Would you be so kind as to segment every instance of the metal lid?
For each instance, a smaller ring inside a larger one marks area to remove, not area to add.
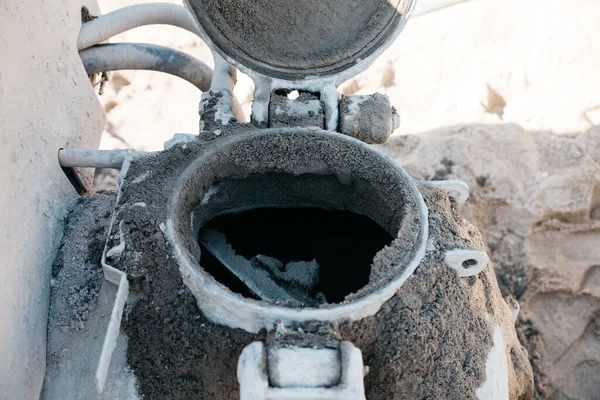
[[[360,72],[392,42],[402,29],[414,7],[417,0],[200,0],[184,0],[208,42],[229,61],[245,72],[254,71],[269,77],[291,81],[315,77],[329,77],[341,75],[347,78]]]

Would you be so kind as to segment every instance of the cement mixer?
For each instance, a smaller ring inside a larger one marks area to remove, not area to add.
[[[533,399],[533,380],[526,350],[519,343],[514,326],[519,311],[517,302],[503,299],[478,230],[460,215],[461,204],[469,200],[469,187],[460,180],[434,181],[416,180],[378,149],[400,125],[401,116],[383,93],[340,95],[338,85],[365,70],[399,35],[415,9],[415,0],[272,1],[186,0],[185,7],[158,3],[130,7],[83,22],[77,48],[89,76],[119,69],[150,69],[177,75],[202,89],[199,132],[176,133],[161,152],[64,148],[58,152],[58,163],[81,193],[87,190],[80,171],[91,167],[120,169],[118,191],[86,193],[71,212],[52,272],[48,340],[47,371],[41,398],[48,399],[327,399]],[[139,25],[173,24],[198,34],[214,51],[214,72],[200,61],[175,50],[143,43],[102,43],[118,33]],[[238,69],[254,80],[254,98],[248,122],[233,94]]]

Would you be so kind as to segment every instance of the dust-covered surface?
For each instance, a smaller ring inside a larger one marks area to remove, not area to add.
[[[381,144],[386,142],[394,130],[394,118],[399,124],[399,117],[391,105],[388,96],[378,93],[370,95],[342,95],[339,104],[339,111],[340,115],[339,126],[339,131],[345,134],[349,135],[369,144]]]
[[[415,136],[399,137],[381,148],[416,177],[426,179],[443,175],[444,179],[464,179],[471,187],[471,195],[460,212],[480,229],[496,271],[502,294],[516,297],[521,307],[517,325],[520,340],[527,349],[535,374],[536,399],[596,399],[600,390],[600,341],[597,334],[598,314],[600,307],[600,224],[597,211],[600,205],[600,131],[596,128],[572,137],[559,137],[549,132],[529,132],[515,125],[484,126],[476,125],[445,128]]]
[[[338,328],[330,324],[312,321],[310,322],[297,323],[290,325],[277,324],[275,328],[268,332],[266,344],[270,348],[283,348],[304,347],[316,349],[327,348],[331,348],[336,349],[340,347],[340,340],[342,340]]]
[[[116,286],[105,281],[100,262],[116,197],[114,193],[90,194],[77,200],[66,222],[65,231],[61,246],[53,266],[51,297],[48,319],[46,374],[41,397],[47,400],[78,399],[115,399],[132,400],[137,399],[136,381],[127,365],[125,357],[126,339],[121,333],[117,340],[117,345],[108,375],[109,379],[102,395],[97,395],[94,377],[116,294]]]
[[[461,211],[480,228],[495,268],[504,295],[512,295],[520,302],[521,310],[517,325],[522,342],[526,347],[535,372],[536,398],[551,398],[594,399],[599,383],[596,373],[599,358],[595,331],[599,301],[598,268],[600,257],[597,251],[599,198],[598,185],[599,134],[597,129],[572,138],[558,137],[546,132],[530,133],[515,125],[498,126],[459,126],[396,139],[382,149],[397,160],[415,176],[424,179],[464,179],[471,188],[471,196]],[[521,356],[511,354],[511,359],[519,360]]]
[[[341,326],[341,337],[355,343],[363,352],[371,371],[364,382],[369,398],[396,398],[406,394],[420,394],[443,398],[475,398],[475,389],[485,381],[485,360],[491,345],[491,329],[485,318],[490,314],[500,323],[505,333],[507,358],[514,352],[515,363],[509,363],[511,393],[526,394],[531,385],[526,357],[506,316],[511,314],[495,284],[493,271],[490,267],[480,277],[461,279],[442,262],[442,254],[436,251],[460,245],[482,247],[477,231],[458,217],[455,206],[440,190],[422,189],[430,210],[430,227],[433,240],[427,256],[416,273],[393,299],[386,303],[378,314],[361,322]],[[238,386],[235,374],[238,357],[244,347],[252,341],[266,339],[264,332],[255,335],[239,330],[211,324],[198,309],[196,301],[182,281],[178,267],[164,233],[170,181],[197,152],[199,144],[188,144],[186,148],[178,147],[160,156],[134,162],[129,168],[115,216],[116,223],[108,243],[108,249],[125,240],[125,251],[109,260],[111,264],[126,271],[132,284],[132,298],[137,299],[129,304],[123,323],[123,330],[128,336],[127,359],[139,383],[140,393],[148,399],[172,398],[185,399],[200,395],[221,399],[235,399],[238,395]]]
[[[263,333],[253,335],[241,330],[211,324],[198,309],[195,299],[183,284],[169,245],[161,231],[161,221],[166,214],[164,194],[152,190],[162,181],[151,179],[152,173],[146,169],[154,161],[148,160],[130,169],[128,178],[139,183],[148,180],[145,193],[135,190],[123,192],[116,210],[116,221],[123,220],[128,232],[125,251],[112,261],[115,266],[126,260],[139,262],[146,269],[133,269],[132,292],[122,327],[127,336],[127,366],[124,375],[115,375],[114,365],[122,362],[125,346],[121,343],[115,353],[111,377],[117,381],[108,388],[120,387],[119,398],[135,398],[136,389],[146,399],[186,399],[203,396],[219,399],[237,399],[239,395],[236,374],[237,359],[243,348],[252,341],[263,340],[276,347],[286,347],[293,343],[317,348],[336,348],[338,339],[350,340],[361,349],[370,371],[365,381],[368,399],[403,398],[409,396],[429,396],[460,399],[475,398],[475,389],[485,381],[485,361],[491,345],[491,331],[485,317],[488,313],[500,321],[508,309],[499,295],[491,267],[477,277],[461,279],[442,262],[443,250],[459,246],[482,247],[479,233],[458,215],[456,206],[441,190],[421,188],[429,210],[432,244],[424,261],[415,274],[375,317],[342,326],[339,332],[331,326],[307,323],[296,326],[277,326],[268,337]],[[82,199],[70,217],[63,247],[57,261],[58,278],[74,268],[66,259],[86,248],[97,269],[103,241],[115,196],[93,195]],[[65,367],[59,353],[74,347],[99,352],[103,330],[99,329],[92,338],[85,339],[91,332],[80,333],[73,341],[57,343],[51,340],[54,351],[49,358],[49,374],[45,398],[57,398],[55,394],[71,390],[75,393],[87,393],[80,388],[91,385],[65,379]],[[510,367],[512,398],[526,398],[531,387],[530,368],[513,332],[508,329],[505,333]],[[94,326],[104,327],[111,302],[89,307]],[[69,281],[57,280],[55,294],[89,281],[87,274],[73,273]],[[90,374],[97,354],[85,353],[81,358],[88,361]],[[166,156],[167,160],[182,162],[187,156],[174,152]],[[62,335],[76,335],[77,327],[69,327]],[[110,239],[108,244],[120,242],[121,236]],[[75,357],[70,352],[62,357]]]
[[[311,75],[310,70],[342,63],[353,64],[351,57],[364,58],[373,51],[382,41],[380,37],[382,30],[389,35],[400,18],[395,6],[399,6],[398,2],[391,3],[385,0],[364,1],[360,0],[322,0],[298,2],[294,0],[279,1],[276,8],[269,0],[256,0],[241,2],[226,0],[189,0],[192,9],[211,38],[229,53],[234,52],[276,68],[293,68],[304,72],[300,76]],[[408,2],[400,1],[400,9]]]
[[[594,187],[594,164],[598,164],[598,142],[556,137],[556,133],[582,132],[600,122],[600,81],[596,49],[600,3],[593,0],[560,1],[556,0],[473,0],[410,20],[399,39],[366,71],[340,87],[343,94],[385,92],[403,116],[399,134],[419,134],[415,137],[398,136],[383,149],[418,178],[463,178],[471,188],[471,197],[460,211],[479,228],[492,258],[503,292],[519,298],[522,310],[517,324],[535,367],[538,398],[595,399],[600,391],[595,342],[592,333],[594,311],[598,309],[598,233],[593,224],[569,223],[552,230],[547,226],[540,231],[529,228],[549,210],[576,207],[593,222],[599,219],[598,195],[588,196]],[[114,74],[100,100],[106,109],[108,122],[102,148],[134,148],[158,151],[174,132],[197,133],[199,92],[192,85],[177,78],[155,72],[123,71]],[[175,47],[211,64],[210,52],[202,40],[181,29],[165,26],[153,26],[130,30],[118,36],[115,41],[150,42]],[[239,73],[235,93],[249,116],[253,83],[246,75]],[[103,13],[140,1],[136,0],[100,0]],[[557,363],[562,353],[579,355],[573,360],[568,356]],[[531,308],[526,299],[534,296],[539,293]],[[495,126],[472,125],[481,123],[504,124]],[[459,125],[430,132],[437,127]],[[518,123],[524,130],[506,123]]]
[[[492,343],[492,336],[484,315],[492,315],[494,319],[503,319],[506,306],[498,299],[494,273],[490,267],[478,275],[460,279],[455,272],[446,266],[443,260],[444,251],[458,247],[482,248],[483,244],[478,231],[458,214],[456,205],[442,191],[420,187],[428,206],[431,244],[425,258],[417,270],[392,299],[385,303],[377,315],[357,322],[341,325],[342,338],[352,342],[362,350],[364,361],[371,371],[365,378],[366,395],[369,400],[406,398],[475,399],[475,390],[485,382],[485,361]],[[515,354],[515,365],[509,364],[511,399],[532,398],[533,386],[531,370],[526,360],[526,355],[510,328],[504,334],[507,341],[507,351]]]
[[[131,297],[121,326],[128,338],[127,360],[139,382],[139,392],[146,399],[189,399],[199,397],[234,400],[239,398],[236,374],[237,358],[245,346],[255,340],[260,340],[262,336],[211,324],[198,309],[196,300],[182,282],[178,267],[164,233],[168,199],[172,185],[172,180],[199,150],[198,144],[189,144],[185,150],[179,147],[163,154],[161,158],[151,158],[135,163],[129,169],[115,216],[117,225],[123,220],[122,229],[115,227],[108,243],[109,248],[120,243],[122,231],[126,243],[124,252],[108,259],[108,263],[126,271],[130,282]]]
[[[282,127],[316,127],[324,129],[325,125],[325,117],[323,105],[318,95],[306,92],[300,92],[296,98],[288,98],[288,94],[284,91],[277,91],[271,94],[269,106],[269,127],[273,128]]]
[[[342,209],[367,216],[395,237],[400,232],[403,236],[390,244],[396,250],[387,267],[395,270],[380,274],[373,268],[369,284],[361,294],[372,292],[398,275],[410,264],[423,240],[424,231],[419,230],[420,210],[411,188],[412,181],[388,159],[374,152],[366,145],[340,135],[314,130],[270,131],[267,135],[259,130],[245,133],[242,141],[239,136],[222,134],[220,141],[205,150],[208,155],[186,172],[185,183],[181,183],[183,188],[174,205],[172,220],[174,232],[196,257],[198,244],[188,232],[194,232],[217,215],[267,207],[316,207],[326,209]],[[211,187],[219,187],[207,200],[206,195]],[[187,216],[193,212],[192,222]]]
[[[234,400],[240,399],[236,375],[237,361],[244,347],[253,341],[263,339],[263,335],[252,335],[239,329],[234,329],[210,323],[198,309],[195,299],[183,284],[180,277],[165,280],[155,274],[148,274],[152,279],[148,292],[143,293],[140,300],[131,308],[122,328],[129,338],[127,358],[130,366],[139,382],[139,390],[145,399],[177,399],[184,400],[204,397],[213,399]],[[163,263],[159,266],[165,269],[169,268],[177,272],[176,265]]]
[[[391,104],[399,110],[402,120],[398,134],[415,134],[454,124],[501,123],[517,123],[529,131],[550,130],[556,133],[580,132],[600,123],[600,77],[598,73],[597,40],[600,30],[600,3],[594,0],[487,0],[466,2],[421,16],[411,18],[396,42],[378,58],[368,70],[343,84],[340,89],[343,94],[369,94],[380,92],[390,96]],[[120,71],[112,73],[100,101],[105,108],[108,122],[102,141],[102,149],[131,147],[148,150],[161,150],[164,142],[172,137],[175,132],[197,133],[199,92],[194,86],[179,78],[153,71]],[[203,41],[190,32],[167,25],[153,25],[129,30],[113,38],[112,42],[148,42],[176,48],[212,65],[211,52]],[[253,81],[240,72],[234,92],[248,117],[253,96]],[[103,14],[139,2],[139,0],[98,0]],[[182,0],[162,0],[180,4]],[[416,4],[430,3],[422,0]]]
[[[66,222],[64,234],[58,254],[53,264],[51,283],[51,301],[49,319],[49,330],[50,334],[57,328],[61,330],[70,329],[78,331],[86,330],[86,322],[91,311],[95,309],[99,292],[103,279],[103,273],[100,263],[112,211],[116,197],[114,194],[94,194],[78,199]]]

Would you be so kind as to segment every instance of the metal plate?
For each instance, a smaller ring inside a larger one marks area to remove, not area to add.
[[[415,4],[415,0],[281,0],[275,2],[268,0],[184,0],[186,4],[208,41],[230,61],[245,71],[254,71],[269,77],[292,81],[314,77],[334,76],[351,69],[353,74],[358,73],[357,64],[368,64],[391,43],[403,27]]]

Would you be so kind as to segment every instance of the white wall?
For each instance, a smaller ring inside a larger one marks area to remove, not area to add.
[[[0,399],[29,399],[39,397],[45,369],[45,348],[50,269],[60,238],[65,209],[77,195],[57,164],[57,152],[60,147],[97,147],[104,122],[103,112],[98,102],[78,56],[76,42],[80,24],[81,0],[3,0],[0,5],[0,264]],[[92,13],[98,11],[96,1],[86,1]]]

